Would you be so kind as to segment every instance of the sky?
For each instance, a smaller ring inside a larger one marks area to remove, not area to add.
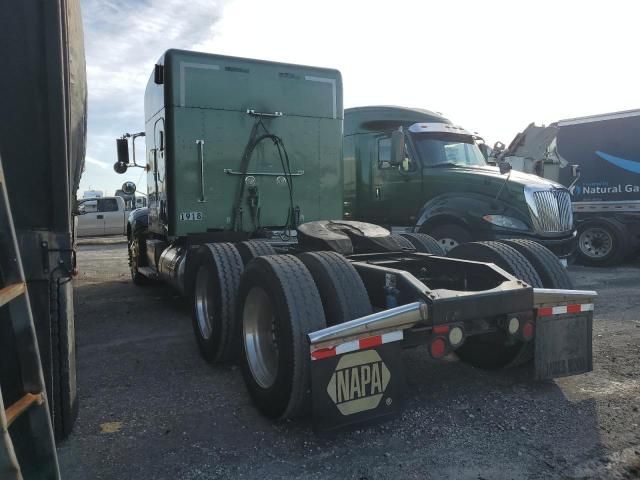
[[[145,85],[157,60],[168,47],[340,69],[343,76],[344,108],[367,105],[395,105],[424,108],[442,113],[456,123],[483,136],[490,145],[499,140],[507,143],[530,123],[547,124],[564,118],[640,108],[640,73],[638,25],[640,3],[632,1],[514,0],[393,1],[325,0],[82,0],[89,95],[87,158],[79,194],[88,189],[101,190],[110,196],[126,180],[134,181],[143,192],[147,188],[142,169],[132,168],[124,175],[115,174],[112,167],[116,157],[115,139],[124,133],[144,131],[143,101]],[[144,160],[144,139],[140,139],[137,157]]]

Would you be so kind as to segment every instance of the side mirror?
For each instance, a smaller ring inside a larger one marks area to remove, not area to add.
[[[500,174],[504,174],[509,173],[512,169],[512,165],[509,163],[505,161],[503,161],[499,163],[499,166]]]
[[[580,165],[573,164],[575,165],[571,165],[572,171],[572,177],[577,179],[578,178],[579,178],[581,173],[581,169]]]
[[[120,138],[116,140],[117,146],[117,163],[123,163],[127,165],[130,163],[129,158],[128,138]]]
[[[404,134],[402,130],[396,130],[392,132],[391,141],[391,160],[390,164],[394,166],[402,165],[405,158],[405,141]]]
[[[124,182],[121,188],[122,192],[126,194],[127,195],[134,195],[136,191],[136,186],[134,182],[130,181],[125,181],[127,182]]]
[[[78,206],[77,211],[77,215],[83,215],[87,213],[86,210],[86,206],[83,204],[82,204]]]
[[[119,162],[119,161],[114,164],[114,171],[119,174],[123,174],[127,171],[128,167],[129,166],[125,163]]]

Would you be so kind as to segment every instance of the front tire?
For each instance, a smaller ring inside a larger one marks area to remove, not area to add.
[[[293,418],[307,414],[310,410],[310,396],[311,384],[309,343],[306,337],[308,333],[324,328],[326,324],[320,295],[308,270],[299,259],[291,255],[276,255],[255,258],[247,266],[239,285],[237,318],[242,327],[242,372],[251,397],[259,411],[269,418]]]
[[[140,239],[135,236],[128,244],[128,249],[130,272],[133,283],[138,286],[144,286],[150,284],[150,279],[139,272],[138,267],[141,266],[142,245]]]

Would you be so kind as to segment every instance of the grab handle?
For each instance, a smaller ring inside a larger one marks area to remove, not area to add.
[[[200,197],[199,202],[202,203],[206,202],[205,195],[205,188],[204,165],[204,140],[200,139],[201,140],[196,140],[196,144],[198,149],[198,153],[200,165],[201,194]]]

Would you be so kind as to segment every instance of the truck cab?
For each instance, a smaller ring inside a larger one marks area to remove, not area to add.
[[[376,223],[393,229],[426,233],[435,237],[447,251],[462,242],[508,238],[520,238],[534,240],[548,247],[560,258],[572,254],[575,238],[569,191],[561,185],[536,176],[513,171],[503,171],[487,162],[476,142],[477,137],[439,114],[425,110],[396,107],[359,107],[345,110],[344,153],[345,183],[344,218]]]

